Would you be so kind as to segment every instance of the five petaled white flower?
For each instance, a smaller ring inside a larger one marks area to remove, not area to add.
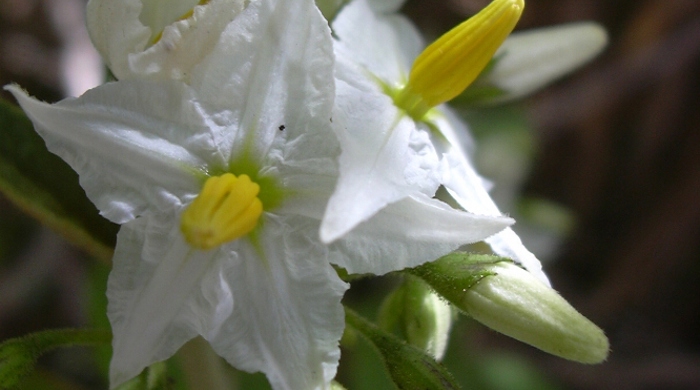
[[[488,193],[488,184],[474,169],[463,147],[470,142],[467,129],[445,105],[435,106],[461,92],[480,72],[517,21],[522,7],[522,1],[496,1],[478,15],[478,22],[468,26],[469,21],[444,36],[460,34],[467,35],[444,40],[443,48],[429,48],[421,54],[423,43],[417,31],[407,19],[395,13],[402,1],[386,1],[354,0],[341,10],[331,26],[337,39],[334,45],[336,56],[336,98],[333,127],[341,141],[340,174],[338,188],[329,202],[327,216],[323,221],[321,236],[324,242],[332,242],[388,204],[410,197],[433,197],[441,184],[460,206],[473,213],[496,216],[502,215]],[[508,228],[485,240],[497,254],[511,258],[525,267],[545,283],[549,283],[538,259],[528,251],[514,232]],[[413,61],[419,56],[424,57],[434,56],[434,62],[443,61],[442,69],[428,69],[432,60],[425,60],[418,66]],[[449,97],[422,96],[410,87]],[[422,74],[409,81],[409,74],[418,67]],[[468,78],[461,86],[453,81],[461,77]],[[345,218],[342,210],[351,210],[352,218]],[[454,48],[454,56],[441,50],[447,48]],[[363,203],[352,203],[350,199],[363,199]]]
[[[165,76],[157,80],[135,77],[96,88],[79,97],[50,105],[34,100],[16,86],[7,87],[16,97],[51,150],[63,158],[78,172],[83,189],[105,217],[121,225],[108,286],[108,312],[114,335],[110,380],[113,387],[140,373],[147,365],[169,358],[188,340],[201,334],[223,358],[241,370],[264,372],[275,389],[326,389],[336,370],[339,357],[338,343],[344,327],[341,298],[348,285],[339,279],[331,263],[353,272],[382,273],[431,261],[463,244],[484,239],[512,223],[511,219],[499,216],[479,216],[454,209],[427,196],[405,197],[384,207],[328,246],[319,240],[320,223],[338,177],[339,142],[330,126],[334,94],[332,39],[327,24],[311,0],[259,0],[250,3],[220,34],[212,48],[189,69],[186,83]]]

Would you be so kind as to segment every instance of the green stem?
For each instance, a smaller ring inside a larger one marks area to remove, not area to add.
[[[447,390],[460,388],[452,376],[444,367],[423,351],[411,345],[391,334],[384,331],[360,316],[352,310],[345,307],[346,323],[364,336],[374,345],[384,361],[385,366],[395,385],[400,389]]]

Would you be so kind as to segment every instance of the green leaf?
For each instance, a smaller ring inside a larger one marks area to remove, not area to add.
[[[31,240],[38,227],[38,223],[27,215],[11,205],[0,193],[0,212],[2,216],[0,219],[0,267],[6,266],[13,261],[17,260],[17,257]]]
[[[389,374],[397,388],[403,390],[411,390],[415,389],[430,390],[459,389],[460,388],[450,373],[430,356],[419,349],[406,343],[397,337],[382,330],[350,309],[345,307],[346,323],[368,339],[376,348],[382,357]]]
[[[34,130],[32,124],[22,111],[6,101],[0,100],[0,190],[14,203],[24,211],[48,226],[64,235],[67,239],[96,257],[107,260],[111,258],[118,227],[101,217],[95,207],[87,198],[79,184],[77,174],[62,160],[48,151],[43,140]]]
[[[108,344],[111,340],[111,332],[104,330],[93,330],[63,329],[61,330],[49,330],[30,334],[19,338],[9,339],[0,344],[0,388],[10,388],[18,384],[21,379],[32,372],[38,358],[44,354],[59,347],[76,346],[91,346]]]

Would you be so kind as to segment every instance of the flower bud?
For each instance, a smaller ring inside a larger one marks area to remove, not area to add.
[[[427,352],[439,361],[444,355],[449,338],[449,334],[453,321],[452,310],[450,305],[436,294],[432,290],[423,280],[407,274],[402,284],[386,298],[380,309],[379,320],[380,327],[385,330],[398,333],[411,344]]]
[[[455,253],[417,268],[411,271],[425,280],[439,293],[460,309],[490,328],[547,352],[570,360],[590,364],[599,363],[607,359],[609,343],[602,330],[579,313],[554,290],[545,285],[528,272],[506,259],[485,255],[474,255]]]

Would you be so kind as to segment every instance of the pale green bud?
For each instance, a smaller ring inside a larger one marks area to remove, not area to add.
[[[600,363],[607,358],[609,347],[608,341],[602,330],[579,313],[554,290],[546,286],[525,270],[509,262],[502,262],[494,265],[491,269],[496,275],[486,277],[479,282],[464,295],[463,304],[466,310],[472,317],[493,329],[555,355],[583,363]]]
[[[439,293],[464,312],[490,328],[547,352],[570,360],[590,364],[599,363],[607,359],[609,343],[602,330],[579,313],[554,290],[545,285],[527,271],[517,266],[509,260],[487,255],[474,255],[455,253],[412,270],[413,273],[421,277]]]
[[[451,306],[437,295],[424,281],[411,275],[407,275],[399,287],[387,296],[380,309],[379,320],[379,325],[385,330],[398,333],[402,336],[411,344],[427,352],[439,361],[444,355],[449,338],[449,333],[453,322],[453,318]]]

